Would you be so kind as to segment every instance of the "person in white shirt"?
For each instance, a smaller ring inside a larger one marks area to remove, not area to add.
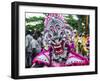
[[[32,47],[31,42],[33,39],[33,38],[30,31],[28,31],[25,39],[25,52],[26,50],[25,59],[25,64],[26,68],[27,68],[31,67],[32,63]]]

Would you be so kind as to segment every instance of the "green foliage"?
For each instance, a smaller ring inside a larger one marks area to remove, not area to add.
[[[36,30],[42,32],[44,28],[44,23],[43,25],[44,17],[39,17],[33,16],[35,17],[26,18],[26,23],[28,23],[33,22],[31,23],[42,21],[40,23],[33,25],[30,24],[26,25],[26,31],[29,30],[34,31],[32,30]]]
[[[76,29],[79,33],[87,32],[85,31],[86,29],[86,17],[88,16],[82,15],[77,15],[75,16],[79,19],[76,19],[72,16],[74,15],[66,15],[64,16],[66,21],[68,21],[66,22],[74,28],[72,29]],[[37,30],[41,32],[44,30],[44,17],[38,16],[40,17],[32,16],[34,17],[26,18],[26,30],[26,31],[29,30]],[[33,24],[35,25],[29,24],[27,24],[27,23],[31,23],[29,22],[36,23],[34,22],[38,22],[40,23]],[[40,20],[41,22],[39,22]],[[83,24],[84,24],[84,25],[83,26]]]
[[[65,21],[66,19],[67,23],[73,27],[73,29],[75,29],[80,33],[89,32],[87,31],[86,30],[86,17],[88,16],[82,15],[77,15],[78,19],[79,20],[73,19],[75,18],[71,15],[67,15],[69,16],[65,16]],[[84,24],[84,25],[83,26],[83,24]]]
[[[39,20],[43,21],[44,19],[44,17],[39,16],[41,17],[32,16],[34,17],[26,18],[26,23],[30,22],[39,21]]]
[[[66,22],[73,27],[73,29],[79,30],[78,29],[78,21],[74,19],[72,15],[68,15],[70,16],[65,16]]]

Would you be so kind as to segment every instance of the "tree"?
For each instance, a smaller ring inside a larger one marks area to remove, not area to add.
[[[26,18],[26,31],[29,30],[33,31],[33,30],[36,30],[42,32],[44,28],[44,23],[43,23],[44,22],[44,17],[42,17],[40,16],[40,17],[36,17],[37,16],[29,17],[29,18]],[[30,23],[33,23],[33,24],[30,24]],[[34,23],[36,23],[34,26]],[[36,23],[37,22],[37,23]],[[29,24],[28,24],[29,23]],[[28,24],[28,25],[27,24]]]
[[[89,16],[85,15],[74,15],[79,19],[75,19],[73,15],[65,15],[64,17],[67,23],[73,27],[73,29],[75,29],[80,33],[89,33]],[[25,19],[26,21],[26,31],[29,30],[35,30],[33,29],[40,31],[41,33],[44,29],[44,17],[38,16],[40,17],[34,16],[32,17],[30,17]],[[29,24],[31,23],[35,23],[37,24]],[[46,13],[45,15],[47,15]],[[37,22],[38,23],[36,23],[36,22]]]
[[[73,27],[74,30],[75,28],[78,32],[79,33],[88,33],[89,31],[89,16],[85,15],[76,15],[78,18],[78,20],[74,19],[73,15],[69,15],[65,16],[65,19],[67,23]]]

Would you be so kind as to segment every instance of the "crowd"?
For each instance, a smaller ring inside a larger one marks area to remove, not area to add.
[[[74,40],[75,48],[74,48],[76,52],[77,53],[82,54],[84,56],[88,57],[89,55],[89,35],[85,34],[84,33],[80,34],[77,33],[74,38]]]
[[[25,46],[26,51],[26,55],[25,58],[26,56],[25,60],[25,64],[26,68],[28,68],[32,66],[32,61],[38,52],[39,53],[41,50],[42,44],[41,40],[42,41],[41,33],[40,32],[35,30],[36,31],[27,31],[26,33],[25,42],[26,48]]]

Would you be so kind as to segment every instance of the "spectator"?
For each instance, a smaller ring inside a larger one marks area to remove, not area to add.
[[[28,68],[32,65],[31,61],[32,63],[32,50],[31,41],[33,40],[32,33],[29,31],[27,31],[26,36],[25,46],[26,48],[25,47],[26,51],[26,55],[25,53],[26,57],[25,61],[26,67],[27,68]]]

